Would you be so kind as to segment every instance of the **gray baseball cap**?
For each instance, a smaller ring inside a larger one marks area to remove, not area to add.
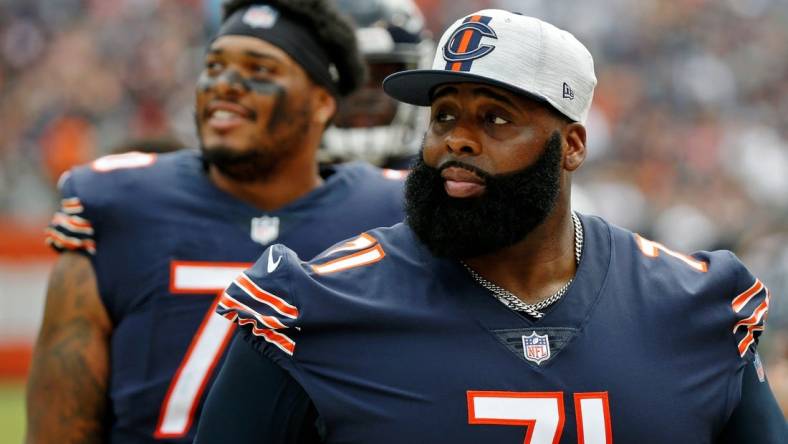
[[[591,53],[572,34],[539,19],[497,9],[484,9],[454,22],[441,37],[431,69],[411,70],[395,73],[384,79],[383,88],[389,95],[403,102],[421,106],[430,106],[432,92],[437,86],[448,83],[473,82],[493,85],[546,102],[573,121],[584,123],[590,110],[596,79]]]

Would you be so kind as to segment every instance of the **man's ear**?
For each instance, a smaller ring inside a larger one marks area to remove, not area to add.
[[[582,165],[586,157],[586,128],[581,124],[577,122],[569,123],[563,130],[565,143],[563,154],[563,168],[568,171],[574,171]]]
[[[314,121],[324,127],[332,120],[337,111],[337,99],[324,88],[320,87],[314,89],[314,93],[312,94],[313,116]]]

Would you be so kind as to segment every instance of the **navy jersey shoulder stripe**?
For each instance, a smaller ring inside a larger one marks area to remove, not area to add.
[[[769,290],[763,284],[760,280],[756,278],[753,284],[746,290],[735,297],[731,303],[731,307],[737,316],[737,321],[733,327],[732,332],[736,336],[739,355],[743,357],[749,351],[755,352],[754,347],[758,338],[764,330],[768,313],[770,298]]]
[[[296,341],[294,335],[300,313],[290,291],[286,287],[288,271],[293,262],[300,263],[295,253],[281,245],[274,245],[266,250],[257,262],[249,269],[237,277],[222,295],[217,306],[217,313],[227,319],[235,322],[240,326],[246,326],[256,336],[275,346],[291,357],[295,351]]]
[[[96,245],[94,237],[94,229],[90,220],[85,217],[85,207],[80,199],[76,194],[72,179],[73,175],[67,174],[59,183],[62,196],[60,210],[56,211],[48,227],[45,231],[46,237],[44,241],[58,252],[69,251],[75,251],[94,255],[96,251]]]

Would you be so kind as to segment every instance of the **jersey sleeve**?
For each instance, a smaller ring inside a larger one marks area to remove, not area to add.
[[[319,420],[315,406],[303,388],[286,370],[258,352],[250,342],[241,337],[236,337],[231,344],[225,361],[206,399],[198,425],[195,444],[230,442],[238,444],[264,442],[270,444],[315,444],[323,442],[317,424]]]
[[[768,314],[770,295],[769,290],[758,278],[754,277],[734,255],[736,272],[734,287],[730,301],[730,305],[734,315],[734,322],[730,327],[736,343],[739,355],[749,361],[753,361],[759,337],[764,331]]]
[[[74,175],[72,171],[64,173],[58,183],[61,197],[60,207],[55,213],[46,231],[46,243],[59,252],[68,251],[73,251],[92,256],[96,254],[96,246],[94,226],[87,203],[78,191]]]
[[[292,275],[300,269],[300,261],[294,252],[281,245],[273,245],[267,249],[253,266],[238,276],[222,295],[217,306],[217,313],[241,326],[252,337],[258,338],[262,341],[251,341],[257,344],[262,352],[268,352],[273,347],[288,357],[292,357],[295,351],[298,334],[299,309],[289,281]]]
[[[736,444],[740,443],[779,444],[788,442],[788,424],[773,393],[760,372],[759,368],[754,365],[746,365],[742,379],[742,397],[725,426],[716,444]]]
[[[130,203],[139,201],[140,184],[150,184],[150,178],[140,178],[139,171],[154,164],[158,158],[156,154],[133,152],[101,157],[88,164],[75,167],[62,175],[58,182],[58,188],[61,196],[60,207],[55,213],[46,231],[46,243],[58,251],[76,251],[90,256],[95,259],[100,236],[119,231],[111,222],[112,218],[121,219],[128,219]]]

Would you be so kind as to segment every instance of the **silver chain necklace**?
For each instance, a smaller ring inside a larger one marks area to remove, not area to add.
[[[562,298],[574,280],[574,276],[553,295],[535,304],[527,304],[515,295],[507,290],[489,281],[480,275],[462,260],[462,264],[472,277],[482,286],[488,290],[502,303],[513,310],[523,312],[535,318],[541,318],[545,315],[541,310]],[[582,225],[576,213],[572,211],[572,218],[574,230],[574,244],[576,264],[579,265],[584,242],[583,229]]]

